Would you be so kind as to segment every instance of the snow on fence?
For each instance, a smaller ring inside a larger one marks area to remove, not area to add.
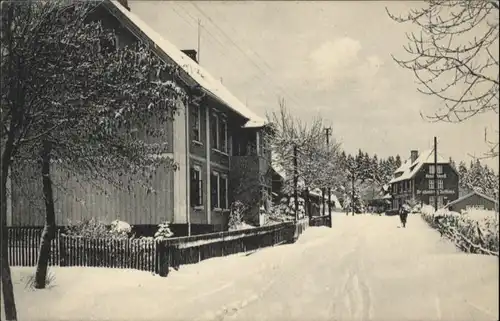
[[[315,216],[311,217],[309,224],[309,226],[331,226],[330,223],[331,218],[330,215],[325,215],[323,216]]]
[[[166,277],[170,268],[177,268],[181,265],[197,263],[206,259],[251,251],[266,247],[295,242],[300,235],[309,225],[308,219],[295,222],[288,222],[262,227],[234,231],[213,233],[187,237],[176,237],[163,240],[157,240],[141,238],[137,239],[94,239],[65,235],[58,232],[55,238],[52,242],[51,265],[68,266],[101,267],[134,269],[152,272]],[[9,261],[12,266],[32,266],[36,264],[42,229],[30,228],[15,228],[9,230]]]
[[[22,266],[35,266],[38,259],[38,253],[40,246],[43,228],[35,227],[8,227],[8,245],[9,247],[8,258],[11,265]],[[55,238],[51,243],[51,256],[49,264],[54,265],[59,265],[59,236],[60,232],[58,231]]]
[[[475,213],[463,214],[442,210],[435,212],[430,209],[423,209],[421,217],[432,227],[440,232],[441,236],[444,236],[449,239],[461,250],[468,253],[486,254],[499,256],[499,224],[498,217],[493,216],[487,217],[473,218]]]

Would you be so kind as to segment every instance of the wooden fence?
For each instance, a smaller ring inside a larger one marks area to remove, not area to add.
[[[289,222],[268,226],[236,231],[213,233],[187,237],[180,237],[163,240],[139,239],[92,239],[65,235],[59,231],[52,243],[51,265],[68,266],[127,268],[153,272],[162,276],[166,276],[170,268],[177,268],[181,265],[197,263],[206,259],[251,251],[266,247],[295,242],[300,235],[309,225],[308,219],[295,222]],[[12,266],[32,266],[36,264],[42,229],[30,228],[14,228],[9,230],[9,261]]]
[[[43,228],[35,227],[8,227],[8,233],[9,259],[10,265],[17,266],[35,266],[37,262]],[[58,265],[60,256],[59,253],[59,242],[60,232],[58,231],[55,238],[51,243],[51,256],[49,264],[54,265]]]
[[[322,216],[315,216],[311,217],[309,224],[309,226],[316,226],[316,227],[320,226],[324,226],[331,227],[331,219],[330,215],[326,215]]]

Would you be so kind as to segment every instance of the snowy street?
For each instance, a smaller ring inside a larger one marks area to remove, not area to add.
[[[309,228],[295,244],[265,249],[249,255],[242,254],[229,257],[211,259],[191,266],[181,266],[180,271],[173,271],[168,278],[161,278],[144,272],[88,268],[54,268],[55,283],[52,288],[35,292],[25,289],[23,278],[35,269],[13,268],[20,320],[239,320],[243,321],[258,320],[443,320],[498,320],[498,258],[493,256],[471,255],[458,252],[452,244],[440,238],[439,233],[429,228],[418,215],[409,215],[407,229],[399,228],[399,217],[373,216],[369,215],[347,216],[340,213],[334,216],[332,228]]]

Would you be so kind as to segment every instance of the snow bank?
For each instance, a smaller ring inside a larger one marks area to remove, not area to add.
[[[499,256],[499,223],[498,216],[495,212],[475,209],[461,213],[450,211],[446,209],[441,209],[434,211],[432,206],[424,206],[422,209],[422,218],[432,227],[438,230],[441,234],[454,242],[458,248],[466,252],[493,255]]]
[[[397,229],[398,219],[393,217],[355,216],[335,216],[334,228],[308,228],[295,244],[268,248],[252,253],[244,253],[206,260],[196,264],[182,266],[178,271],[172,271],[168,278],[160,278],[149,273],[132,270],[93,268],[50,268],[55,275],[54,285],[51,289],[34,291],[26,289],[21,279],[22,275],[32,275],[35,269],[14,267],[12,271],[20,320],[40,321],[93,320],[147,321],[182,320],[208,321],[221,320],[234,321],[315,320],[319,321],[336,320],[405,321],[418,320],[453,321],[474,320],[481,321],[498,320],[498,262],[497,257],[461,254],[450,242],[441,240],[423,221],[413,216],[409,218],[409,229]]]
[[[255,226],[248,224],[244,222],[241,223],[233,227],[231,227],[230,226],[229,231],[233,231],[249,229],[255,228]]]

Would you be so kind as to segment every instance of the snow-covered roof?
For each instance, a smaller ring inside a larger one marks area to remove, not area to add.
[[[218,80],[211,76],[208,72],[192,59],[167,40],[161,36],[150,27],[141,19],[136,15],[128,10],[116,0],[108,1],[118,10],[123,14],[123,16],[136,26],[160,49],[168,56],[205,91],[216,98],[228,107],[248,120],[244,127],[261,127],[267,124],[267,120],[258,116],[239,100]]]
[[[335,207],[340,209],[342,208],[340,203],[336,195],[332,192],[330,195],[330,200],[335,203]],[[322,192],[320,188],[315,188],[310,191],[309,194],[317,197],[320,198],[322,197]],[[324,197],[326,201],[327,199],[328,201],[328,195],[326,192]]]
[[[434,164],[434,148],[421,153],[413,163],[411,162],[411,158],[406,160],[395,172],[395,174],[402,173],[401,175],[392,179],[389,183],[393,183],[413,178],[414,176],[420,169],[424,164]],[[445,159],[438,153],[437,158],[437,164],[449,164],[449,161]]]
[[[477,191],[474,191],[457,199],[449,203],[444,207],[447,208],[470,197],[474,195],[476,195],[488,200],[496,204],[498,204],[498,201],[493,198],[481,193]]]

